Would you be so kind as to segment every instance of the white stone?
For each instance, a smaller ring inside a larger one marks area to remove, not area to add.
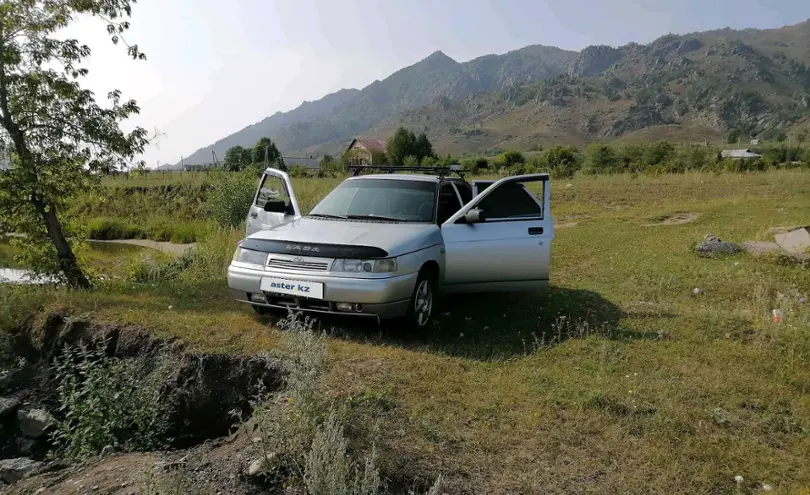
[[[247,471],[247,475],[251,477],[261,476],[276,469],[279,461],[278,455],[275,453],[270,453],[263,457],[256,459],[249,464]]]
[[[0,479],[8,483],[13,483],[20,480],[32,471],[40,466],[42,464],[29,458],[24,458],[16,458],[1,460],[0,463]]]
[[[810,250],[810,229],[806,228],[802,228],[781,234],[777,234],[774,236],[776,243],[786,251],[793,254],[807,254]]]

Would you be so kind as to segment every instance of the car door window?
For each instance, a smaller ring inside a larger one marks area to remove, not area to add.
[[[263,208],[268,200],[272,200],[276,201],[281,200],[287,205],[291,204],[289,195],[287,192],[284,181],[279,177],[270,175],[266,175],[263,180],[256,198],[255,205],[261,208]]]
[[[439,196],[438,207],[437,221],[440,225],[447,220],[463,206],[460,203],[456,192],[451,183],[444,183],[441,187]]]
[[[523,184],[518,182],[514,182],[501,185],[481,200],[476,207],[483,211],[488,222],[492,221],[531,218],[543,218],[541,206]],[[542,187],[542,181],[537,183]],[[543,198],[541,190],[539,197]]]

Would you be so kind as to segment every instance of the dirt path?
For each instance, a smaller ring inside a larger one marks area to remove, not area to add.
[[[182,255],[186,250],[195,246],[195,243],[185,244],[178,244],[170,242],[163,242],[144,239],[130,239],[102,240],[88,239],[89,242],[93,243],[120,244],[137,246],[149,248],[176,255]],[[5,233],[0,236],[22,238],[26,237],[26,234],[10,233]]]
[[[122,244],[131,245],[154,249],[165,252],[177,255],[181,255],[188,249],[195,246],[195,244],[179,244],[168,242],[164,242],[142,239],[101,240],[88,240],[93,243]]]

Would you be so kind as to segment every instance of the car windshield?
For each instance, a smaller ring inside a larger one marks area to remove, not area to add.
[[[349,179],[339,185],[311,210],[310,216],[375,219],[409,222],[433,222],[435,207],[436,183],[427,181],[400,180],[394,179]]]

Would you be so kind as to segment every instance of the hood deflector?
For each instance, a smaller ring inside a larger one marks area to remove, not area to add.
[[[363,259],[388,258],[388,252],[380,248],[368,246],[325,244],[290,242],[281,240],[247,239],[242,242],[241,247],[245,249],[263,252],[303,256],[310,256],[332,258]]]

